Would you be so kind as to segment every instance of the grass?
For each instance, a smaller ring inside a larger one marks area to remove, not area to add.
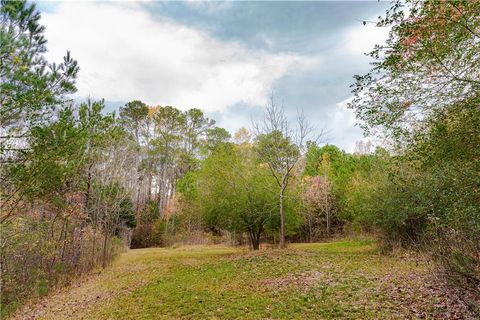
[[[34,305],[27,306],[17,314],[18,318],[33,317],[43,319],[279,319],[395,319],[422,317],[436,314],[435,293],[425,296],[418,286],[423,284],[429,267],[417,258],[385,256],[378,253],[375,243],[370,241],[346,241],[320,244],[291,244],[287,250],[269,249],[253,252],[242,249],[218,246],[192,246],[167,249],[160,248],[132,250],[120,257],[112,266],[80,283],[57,293]]]

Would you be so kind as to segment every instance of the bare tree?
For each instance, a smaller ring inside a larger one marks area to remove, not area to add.
[[[256,145],[256,149],[260,157],[268,166],[278,186],[279,200],[280,231],[279,248],[285,248],[285,224],[284,201],[285,193],[292,175],[292,170],[295,166],[300,158],[304,155],[307,140],[313,131],[313,127],[308,122],[305,118],[303,112],[297,112],[296,126],[292,128],[284,112],[283,106],[278,106],[272,94],[266,109],[264,119],[258,122],[253,122],[253,132],[255,135]]]
[[[355,142],[355,149],[354,154],[362,155],[371,154],[372,144],[370,140],[365,141],[361,140]]]

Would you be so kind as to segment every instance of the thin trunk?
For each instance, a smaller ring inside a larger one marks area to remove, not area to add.
[[[80,227],[80,243],[84,242],[83,241],[83,235],[85,227],[86,227],[87,221],[90,217],[90,205],[91,191],[92,177],[92,173],[93,163],[90,163],[88,167],[86,184],[87,184],[85,193],[84,210],[85,218],[81,220]],[[81,257],[82,253],[82,246],[79,246],[78,250],[76,252],[74,259],[75,268],[77,268],[80,262]]]
[[[327,237],[331,236],[330,235],[330,215],[328,210],[327,212]]]
[[[137,178],[137,185],[138,183],[137,189],[137,193],[135,209],[135,216],[138,217],[139,207],[140,203],[141,187],[140,180],[139,182]]]
[[[148,201],[151,201],[152,199],[152,179],[151,168],[149,168],[149,172],[150,171],[148,174],[149,176],[148,183]]]
[[[64,263],[64,259],[66,248],[67,237],[68,227],[68,221],[69,220],[65,219],[65,222],[63,226],[62,225],[62,229],[61,238],[63,235],[63,231],[65,230],[64,238],[63,243],[62,249],[61,258],[62,263]]]
[[[255,235],[255,243],[254,250],[259,250],[260,240],[261,234],[263,231],[263,225],[260,225],[258,229],[256,234]]]
[[[95,216],[92,216],[93,222],[93,233],[92,250],[91,261],[91,265],[92,269],[95,265],[96,263],[96,242],[97,224],[97,217],[98,219],[97,211],[95,210],[96,211],[91,213]]]
[[[254,250],[253,249],[253,243],[252,232],[249,228],[248,230],[249,241],[250,249]]]
[[[102,268],[106,268],[107,264],[106,260],[107,256],[107,252],[108,236],[109,232],[106,231],[104,237],[103,251],[102,264]]]
[[[165,164],[162,168],[161,173],[161,177],[159,174],[159,179],[158,186],[159,184],[157,203],[158,203],[159,213],[159,217],[163,217],[164,215],[165,203],[165,199],[167,192],[167,180],[166,175],[167,177],[166,171]]]
[[[284,194],[285,188],[286,187],[282,186],[280,194],[280,233],[279,246],[280,248],[284,248],[286,247],[285,242],[285,228],[284,209]]]
[[[312,240],[312,218],[310,213],[309,215],[308,221],[309,229],[309,241],[311,244]]]
[[[90,208],[90,198],[91,192],[92,170],[93,164],[90,164],[88,168],[87,177],[87,186],[85,194],[85,201],[84,206],[85,204],[84,212],[88,219]],[[84,226],[82,221],[82,230]]]
[[[254,236],[253,243],[253,250],[259,250],[259,239],[255,237]]]
[[[330,217],[328,195],[328,188],[325,193],[325,201],[326,219],[327,227],[326,229],[327,233],[327,237],[329,237],[330,233]]]

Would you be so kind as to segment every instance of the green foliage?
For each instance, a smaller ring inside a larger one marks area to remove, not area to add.
[[[383,132],[401,142],[417,130],[422,130],[424,122],[437,111],[442,110],[453,104],[475,97],[480,89],[480,56],[479,52],[480,26],[480,6],[478,0],[446,1],[435,0],[423,1],[404,1],[396,0],[383,18],[379,16],[378,27],[392,27],[387,44],[379,45],[369,54],[374,60],[372,69],[367,75],[357,76],[354,86],[355,97],[350,105],[365,130],[372,133],[381,128]]]
[[[286,168],[292,167],[298,158],[300,152],[298,147],[278,130],[275,130],[269,133],[263,134],[256,137],[255,149],[261,156],[262,161],[268,164],[272,171],[277,175],[282,175]]]
[[[188,172],[184,177],[177,182],[177,190],[185,197],[190,198],[194,198],[197,192],[197,188],[196,184],[197,180],[196,174],[193,172]]]
[[[442,242],[451,237],[449,247],[453,249],[461,238],[464,246],[463,250],[466,255],[478,249],[477,245],[480,219],[478,189],[479,177],[478,154],[480,117],[479,109],[461,105],[453,107],[439,114],[436,120],[431,121],[429,130],[416,136],[410,147],[402,155],[392,159],[384,178],[375,178],[368,196],[362,201],[367,209],[368,215],[362,218],[364,224],[372,223],[380,227],[388,241],[395,243],[415,244],[424,238],[434,242]]]
[[[322,147],[312,144],[310,144],[306,154],[306,160],[304,172],[304,175],[313,176],[319,175],[321,176],[326,175],[337,184],[343,184],[351,178],[356,166],[356,160],[354,156],[346,153],[333,145],[326,145]]]
[[[81,130],[75,126],[75,119],[71,108],[66,108],[60,112],[58,120],[55,122],[45,126],[34,127],[31,132],[31,136],[29,139],[31,151],[29,162],[21,162],[8,167],[7,176],[11,179],[10,183],[18,188],[20,193],[29,199],[40,198],[44,198],[62,191],[66,181],[70,181],[75,174],[78,167],[78,161],[81,157],[83,147],[82,145]]]
[[[133,229],[136,225],[135,213],[134,208],[132,201],[128,198],[124,199],[120,202],[120,212],[119,214],[120,222],[125,224],[128,227]]]
[[[225,144],[230,140],[231,136],[229,132],[223,128],[218,127],[215,127],[207,129],[205,142],[203,147],[204,151],[204,153],[208,155],[210,153],[214,151],[221,146]]]
[[[382,179],[382,174],[385,168],[385,152],[378,148],[374,154],[358,155],[349,154],[332,145],[328,145],[320,147],[310,143],[306,156],[305,170],[303,174],[311,177],[318,176],[327,177],[332,184],[332,188],[338,212],[337,216],[345,221],[353,222],[367,213],[365,197],[372,191],[372,187],[376,184],[377,179]]]
[[[187,147],[188,153],[192,154],[197,150],[202,147],[203,142],[202,140],[210,129],[214,126],[215,122],[213,120],[206,118],[204,114],[201,110],[196,108],[192,108],[185,112],[186,124],[185,122],[186,129]]]
[[[12,308],[30,296],[43,296],[54,286],[64,284],[74,277],[86,273],[100,265],[105,266],[124,243],[115,240],[114,233],[119,234],[123,223],[133,226],[132,204],[124,201],[131,195],[120,185],[119,178],[110,169],[115,164],[116,149],[126,135],[117,125],[113,114],[103,115],[104,103],[88,101],[78,106],[67,102],[67,94],[75,92],[74,82],[79,69],[76,61],[71,58],[68,51],[61,64],[50,63],[43,57],[47,49],[39,14],[34,5],[23,1],[1,1],[0,92],[1,107],[0,114],[2,133],[0,152],[2,182],[0,190],[2,198],[0,224],[2,231],[1,263],[2,267],[2,316],[6,305]],[[101,167],[105,172],[101,175],[95,170]],[[114,159],[105,160],[108,155]]]
[[[32,127],[28,142],[30,149],[29,161],[24,161],[12,164],[6,168],[6,174],[11,185],[16,187],[18,196],[25,197],[31,201],[36,198],[53,201],[58,204],[63,198],[64,192],[80,191],[85,188],[77,178],[85,166],[87,166],[98,157],[100,150],[111,144],[114,128],[113,115],[103,115],[101,112],[103,108],[103,102],[93,102],[89,102],[80,106],[78,117],[75,116],[74,111],[71,107],[65,107],[60,110],[56,119],[45,125]]]
[[[141,126],[142,121],[145,121],[148,115],[148,110],[149,112],[148,106],[144,103],[138,100],[135,100],[128,103],[124,106],[120,108],[120,116],[121,122],[124,126],[132,131],[138,143],[139,143],[139,139]]]
[[[253,248],[258,249],[260,238],[266,227],[273,227],[274,218],[277,208],[277,196],[275,192],[275,181],[266,167],[258,161],[250,147],[244,148],[230,144],[225,144],[217,147],[213,153],[206,159],[198,173],[198,191],[197,204],[202,211],[206,227],[216,232],[223,230],[234,232],[247,232]]]
[[[40,296],[45,296],[48,292],[49,290],[47,281],[44,279],[40,279],[37,284],[37,294]]]
[[[354,90],[355,98],[351,105],[368,133],[380,128],[388,136],[393,137],[397,155],[389,161],[387,172],[370,183],[371,194],[362,200],[367,214],[363,215],[363,225],[370,224],[379,227],[386,243],[418,246],[423,244],[446,268],[457,281],[476,285],[480,283],[479,239],[480,201],[478,190],[479,178],[480,123],[479,119],[480,65],[479,43],[480,35],[480,6],[478,1],[430,1],[395,2],[384,18],[380,18],[378,25],[392,27],[386,46],[379,46],[370,54],[376,61],[370,73],[363,76],[357,76]]]
[[[299,165],[308,128],[299,116],[298,137],[290,131],[283,110],[276,108],[273,99],[263,124],[258,126],[254,144],[247,130],[239,132],[233,145],[229,131],[218,127],[197,108],[183,111],[171,106],[150,107],[136,99],[120,108],[120,120],[104,112],[104,101],[87,101],[79,106],[67,103],[67,95],[75,91],[75,79],[79,68],[68,52],[60,64],[49,63],[43,56],[47,49],[39,14],[34,5],[26,2],[1,0],[0,88],[2,137],[1,148],[2,197],[0,222],[2,229],[2,304],[14,305],[31,295],[44,296],[53,286],[66,282],[77,273],[86,272],[111,260],[123,244],[120,236],[133,227],[132,247],[164,246],[172,243],[179,228],[189,233],[210,231],[213,241],[219,241],[225,233],[247,234],[253,249],[259,249],[260,241],[280,230],[280,246],[284,247],[285,235],[295,236],[302,224],[313,222],[304,212],[308,201],[315,214],[326,213],[327,236],[330,232],[330,213],[335,213],[336,225],[352,223],[360,229],[380,234],[383,245],[426,246],[459,281],[474,288],[480,284],[480,175],[480,56],[479,52],[480,8],[478,1],[396,1],[377,25],[392,27],[386,46],[378,46],[369,55],[376,60],[370,73],[355,77],[354,98],[350,105],[368,133],[380,129],[393,140],[396,149],[393,155],[382,149],[366,154],[349,154],[332,145],[318,146],[309,142],[303,174]],[[305,295],[304,301],[317,298]]]
[[[154,201],[149,201],[139,212],[137,216],[136,225],[132,237],[131,248],[143,248],[163,245],[163,233],[165,225],[165,221],[159,217],[159,207],[158,202]]]
[[[299,232],[300,227],[304,221],[301,215],[301,208],[299,195],[295,185],[289,187],[288,193],[289,192],[288,196],[284,198],[285,231],[285,235],[294,239],[294,238]],[[276,242],[278,238],[278,231],[280,228],[280,218],[278,214],[278,195],[274,198],[277,203],[275,211],[268,221],[266,225],[265,232],[269,237],[266,241],[272,241]],[[275,185],[271,186],[275,188]]]
[[[2,45],[0,51],[0,75],[2,80],[0,84],[0,98],[2,105],[0,112],[0,122],[12,138],[25,136],[31,126],[38,125],[52,115],[51,111],[65,99],[64,95],[75,91],[74,82],[79,69],[76,61],[71,58],[68,51],[61,64],[48,63],[43,55],[46,51],[46,40],[43,35],[45,28],[39,23],[40,13],[36,10],[35,5],[24,1],[14,1],[2,0],[0,9],[1,19],[1,26],[0,37]],[[5,145],[1,150],[2,154],[7,149]]]

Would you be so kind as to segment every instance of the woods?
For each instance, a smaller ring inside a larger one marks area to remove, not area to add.
[[[480,52],[479,48],[480,8],[477,1],[441,2],[415,2],[404,4],[398,1],[377,24],[381,26],[391,26],[390,36],[385,46],[378,45],[369,55],[376,61],[371,72],[363,76],[357,76],[354,88],[355,97],[350,106],[367,129],[379,130],[391,139],[395,149],[394,165],[390,170],[390,180],[380,189],[388,195],[373,210],[388,213],[377,221],[385,232],[387,241],[426,246],[456,278],[468,279],[469,289],[478,291],[480,266],[479,211],[479,163],[478,159],[479,133]]]
[[[263,111],[263,118],[252,119],[251,128],[242,127],[233,134],[218,125],[199,107],[149,105],[137,97],[108,113],[105,100],[74,98],[81,65],[68,50],[61,62],[46,61],[47,43],[39,11],[32,2],[1,0],[1,11],[0,157],[1,165],[1,297],[2,315],[11,313],[29,299],[41,297],[99,268],[105,268],[120,254],[131,248],[172,247],[183,244],[219,244],[248,247],[253,250],[273,248],[288,249],[290,243],[327,241],[347,237],[376,239],[382,253],[394,254],[400,250],[428,256],[435,265],[435,276],[448,279],[451,286],[460,290],[459,296],[472,314],[480,314],[480,160],[480,6],[478,1],[395,1],[376,25],[390,30],[386,44],[378,44],[369,55],[373,62],[369,73],[355,76],[349,106],[369,140],[358,141],[354,152],[347,152],[332,144],[324,143],[314,121],[298,111],[294,120],[272,94]]]

